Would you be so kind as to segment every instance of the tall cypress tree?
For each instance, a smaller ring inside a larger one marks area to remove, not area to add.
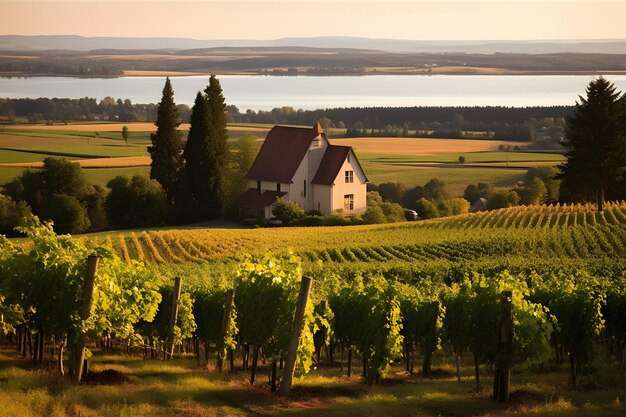
[[[195,204],[194,211],[199,211],[196,215],[202,215],[202,211],[208,209],[209,196],[211,179],[207,164],[208,154],[210,150],[209,138],[210,124],[210,119],[208,103],[206,97],[199,91],[195,100],[190,119],[190,128],[187,141],[183,155],[186,163],[186,173],[191,195]]]
[[[579,95],[580,101],[576,103],[573,115],[567,119],[565,146],[569,149],[566,155],[567,161],[559,166],[560,172],[556,177],[563,180],[562,193],[568,200],[596,200],[599,211],[603,210],[604,197],[617,198],[619,188],[623,186],[626,163],[626,135],[622,101],[620,103],[620,92],[616,92],[615,86],[602,77],[591,81],[586,90],[586,99]]]
[[[208,188],[208,196],[209,214],[215,216],[220,213],[223,197],[224,180],[227,168],[227,156],[228,148],[227,143],[228,137],[226,104],[222,89],[219,81],[215,75],[211,75],[208,86],[205,91],[208,104],[210,125],[209,130],[209,146],[205,155],[206,159],[207,175],[209,179]]]
[[[147,147],[152,159],[151,166],[150,177],[158,181],[163,188],[166,194],[168,203],[171,208],[174,204],[176,187],[183,165],[181,136],[177,129],[179,125],[178,118],[178,112],[174,100],[174,93],[168,76],[163,89],[162,98],[158,106],[158,112],[155,124],[157,128],[156,132],[151,135],[152,146]]]

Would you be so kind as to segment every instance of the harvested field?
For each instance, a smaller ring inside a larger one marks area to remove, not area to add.
[[[152,123],[103,123],[98,123],[70,124],[48,125],[10,125],[2,126],[3,129],[18,130],[57,131],[92,132],[120,132],[123,126],[127,126],[130,132],[140,132],[155,131],[157,127]],[[229,126],[228,129],[232,131],[253,132],[260,132],[267,131],[270,129],[259,127],[237,126]],[[183,123],[179,126],[179,130],[189,130],[189,123]]]
[[[149,156],[130,156],[126,157],[102,158],[80,159],[72,161],[77,163],[84,168],[106,168],[129,167],[146,166],[150,165],[151,160]],[[0,163],[0,166],[5,167],[36,168],[42,167],[44,162],[17,162],[15,163]]]
[[[6,134],[0,133],[0,147],[7,148],[24,149],[36,147],[42,149],[46,149],[52,146],[58,146],[62,145],[67,146],[85,146],[88,138],[79,136],[75,137],[67,137],[59,138],[35,136]],[[90,138],[89,142],[92,145],[121,146],[119,141],[102,138]]]
[[[431,155],[447,153],[456,153],[475,152],[497,150],[500,145],[511,146],[524,146],[528,144],[523,142],[482,140],[448,139],[414,138],[376,137],[378,138],[360,138],[338,139],[331,139],[330,142],[335,145],[352,146],[357,153],[371,153],[397,155]]]

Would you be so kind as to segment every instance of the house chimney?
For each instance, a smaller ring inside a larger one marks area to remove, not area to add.
[[[316,122],[312,129],[313,129],[313,133],[315,137],[324,133],[322,128],[319,122]]]

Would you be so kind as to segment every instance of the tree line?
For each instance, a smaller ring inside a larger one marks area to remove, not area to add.
[[[228,123],[246,123],[312,125],[319,120],[324,129],[338,128],[346,130],[338,133],[329,131],[330,135],[361,136],[376,136],[460,138],[487,138],[506,140],[534,141],[548,137],[558,141],[562,136],[565,117],[571,114],[572,106],[514,108],[510,107],[393,107],[343,108],[308,110],[296,109],[287,106],[273,109],[269,111],[249,109],[243,113],[234,105],[227,105],[226,110]],[[18,118],[25,118],[32,122],[51,122],[81,120],[103,120],[129,122],[138,121],[154,122],[157,118],[157,104],[136,104],[128,100],[108,96],[100,100],[87,97],[79,99],[53,98],[23,99],[0,99],[0,117],[12,123]],[[179,122],[190,122],[191,110],[186,104],[177,104]]]

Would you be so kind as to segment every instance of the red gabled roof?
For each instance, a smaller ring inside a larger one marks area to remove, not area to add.
[[[345,146],[329,145],[326,150],[324,155],[321,161],[316,174],[312,181],[313,184],[328,185],[332,185],[349,153],[352,147]]]
[[[271,129],[266,138],[251,168],[246,177],[247,179],[281,183],[289,183],[306,154],[313,140],[321,129],[318,122],[313,128],[301,128],[281,126],[276,126]]]

